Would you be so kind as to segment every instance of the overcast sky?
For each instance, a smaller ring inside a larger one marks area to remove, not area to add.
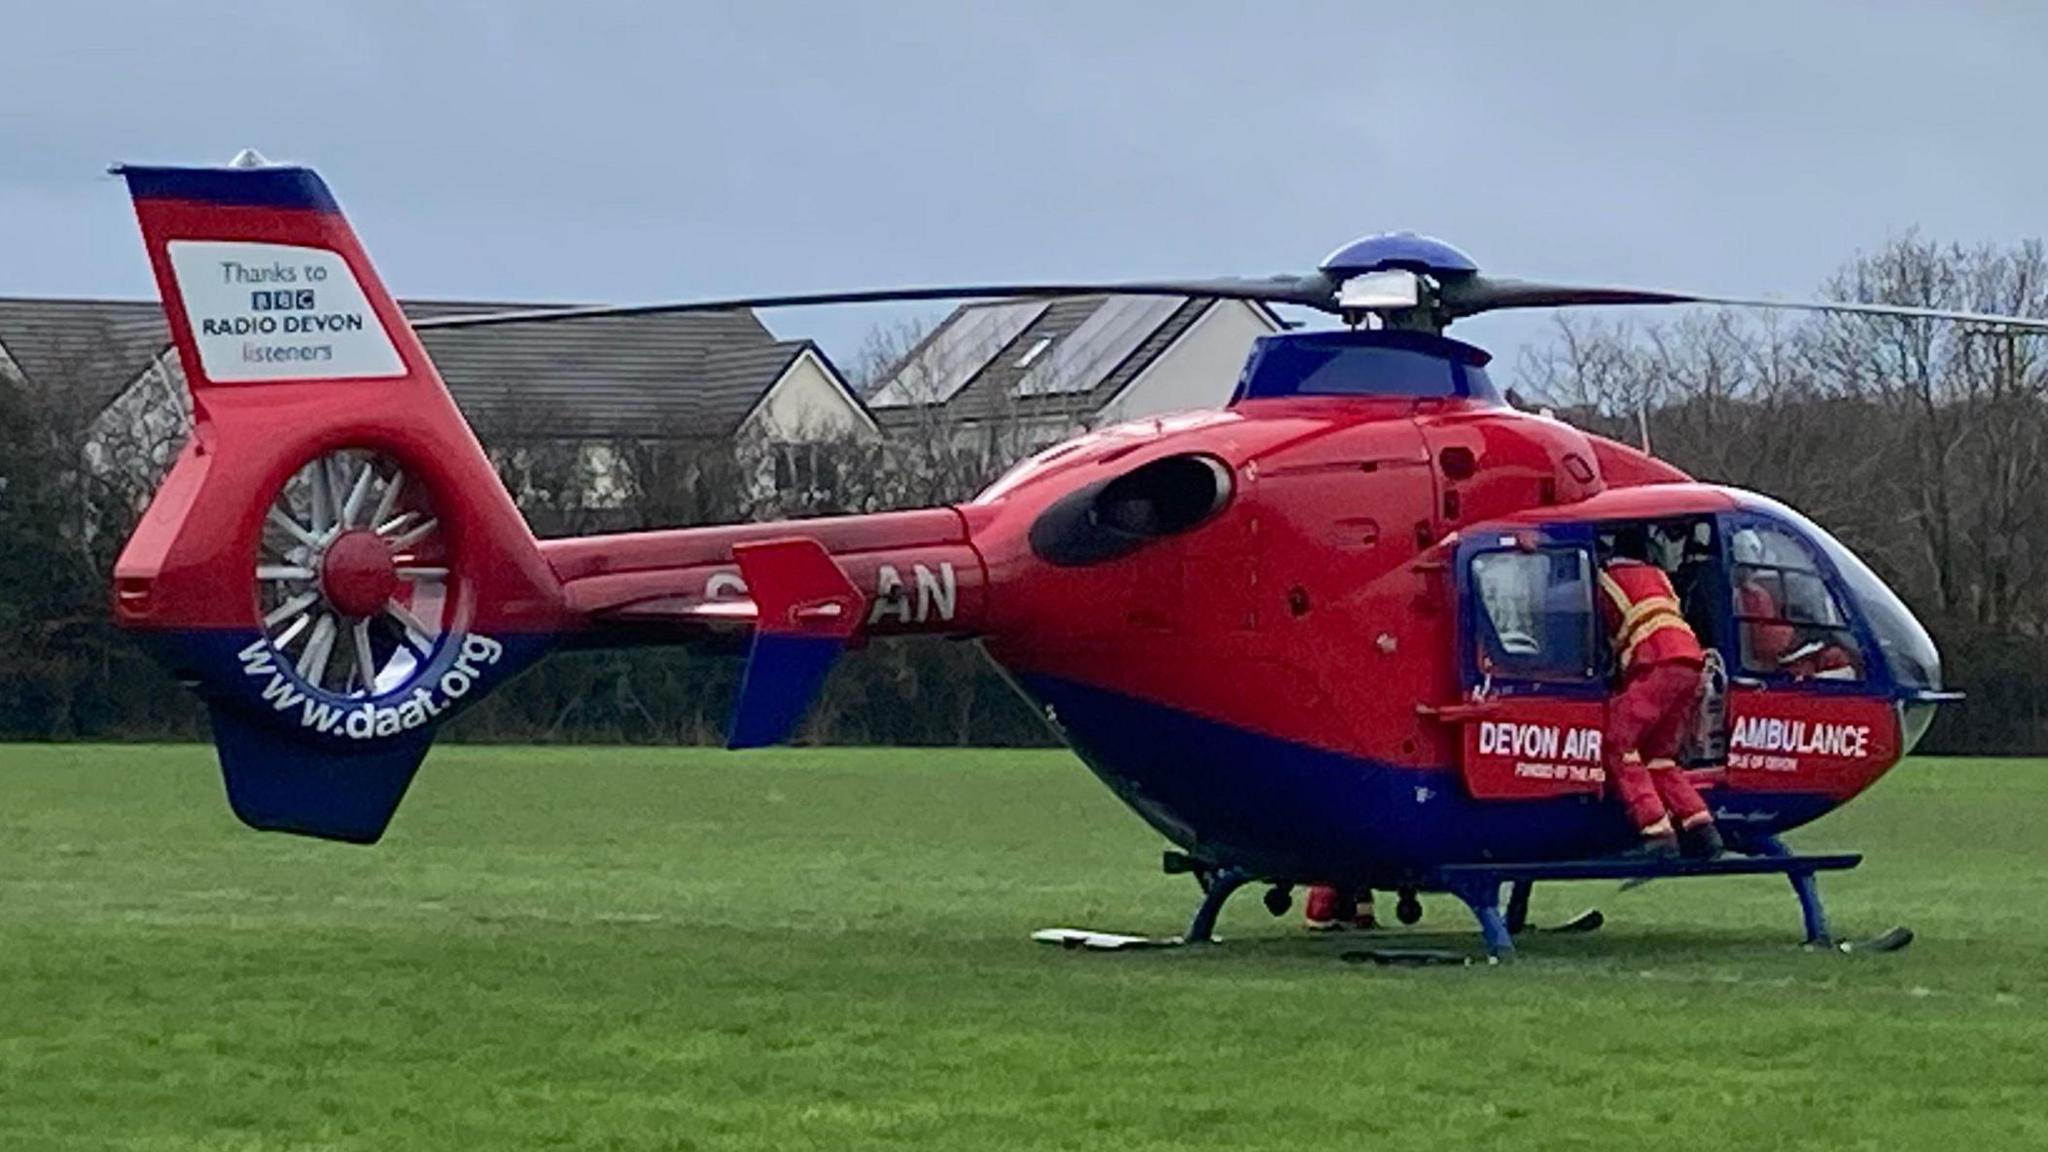
[[[647,3],[107,3],[0,0],[0,294],[151,296],[152,290],[112,161],[221,162],[245,145],[322,170],[397,293],[425,297],[612,300],[972,279],[1303,271],[1352,235],[1404,227],[1451,239],[1496,273],[1742,293],[1806,295],[1837,263],[1914,225],[1936,237],[2004,242],[2048,232],[2048,4],[1817,2],[1446,4],[1131,2]],[[771,314],[779,335],[818,337],[845,360],[877,312]],[[1458,329],[1510,362],[1543,322],[1489,317]]]

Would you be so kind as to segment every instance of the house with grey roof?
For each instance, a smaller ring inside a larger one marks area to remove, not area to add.
[[[0,369],[28,380],[69,382],[72,387],[86,390],[80,401],[95,410],[104,408],[129,387],[163,352],[169,339],[160,305],[153,301],[0,298]]]
[[[580,445],[590,477],[586,496],[603,502],[612,446],[627,440],[747,444],[759,449],[763,484],[799,479],[791,465],[814,442],[878,437],[876,421],[823,350],[808,340],[779,340],[748,310],[721,313],[537,320],[484,327],[422,330],[421,337],[459,407],[517,487],[521,461],[539,445]],[[97,415],[92,441],[102,455],[147,468],[166,464],[190,420],[189,404],[159,303],[135,301],[0,298],[0,371],[71,393]],[[412,318],[513,310],[535,306],[455,301],[405,301],[400,304]]]
[[[0,387],[13,378],[64,394],[79,416],[92,418],[92,430],[88,450],[96,463],[111,463],[116,457],[147,473],[167,465],[181,442],[189,419],[189,402],[167,350],[169,335],[158,302],[0,297]]]
[[[1200,297],[1093,295],[1039,300],[972,303],[957,309],[881,376],[866,401],[885,433],[900,436],[948,435],[962,441],[991,440],[998,454],[1020,455],[1084,428],[1173,411],[1220,406],[1231,396],[1254,339],[1283,329],[1286,324],[1261,303]]]
[[[825,352],[809,340],[778,340],[750,310],[728,312],[533,320],[484,327],[423,330],[423,342],[464,414],[486,439],[573,438],[731,439],[758,432],[778,441],[875,434],[875,422]],[[404,304],[413,317],[504,309],[502,305]]]

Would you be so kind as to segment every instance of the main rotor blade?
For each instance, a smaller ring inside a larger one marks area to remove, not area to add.
[[[1600,286],[1576,286],[1473,276],[1444,282],[1440,298],[1446,318],[1455,319],[1495,310],[1578,306],[1691,304],[1820,313],[1865,315],[1937,320],[2048,332],[2048,318],[2015,316],[1909,306],[1843,301],[1787,301]]]
[[[1335,311],[1335,284],[1319,273],[1311,276],[1283,275],[1263,279],[1234,277],[1176,280],[936,286],[820,292],[659,303],[575,306],[422,318],[410,322],[416,330],[466,328],[525,322],[659,315],[840,304],[986,299],[1018,299],[1086,295],[1156,295],[1224,298],[1297,305],[1328,311]]]

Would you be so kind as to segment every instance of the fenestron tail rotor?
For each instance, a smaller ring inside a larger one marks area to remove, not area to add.
[[[268,512],[254,573],[262,625],[279,665],[289,666],[309,688],[340,697],[382,696],[405,687],[415,671],[424,666],[448,627],[450,571],[441,522],[425,489],[387,457],[362,449],[341,449],[309,460],[279,491]]]
[[[413,323],[419,329],[484,327],[489,325],[822,305],[920,301],[1022,299],[1083,295],[1168,295],[1238,299],[1305,308],[1337,316],[1354,325],[1367,323],[1439,333],[1457,320],[1498,310],[1596,306],[1699,305],[1950,321],[1996,328],[2048,332],[2048,319],[1858,301],[1788,301],[1654,289],[1566,284],[1487,277],[1466,254],[1440,240],[1411,233],[1387,233],[1361,238],[1334,251],[1314,272],[1264,277],[1171,278],[1143,280],[992,283],[762,295],[675,302],[583,306],[423,318]]]

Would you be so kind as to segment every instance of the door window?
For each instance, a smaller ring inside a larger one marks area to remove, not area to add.
[[[1484,674],[1550,682],[1590,680],[1596,673],[1591,561],[1584,549],[1554,549],[1488,551],[1472,558],[1471,575],[1479,606],[1479,667]]]

